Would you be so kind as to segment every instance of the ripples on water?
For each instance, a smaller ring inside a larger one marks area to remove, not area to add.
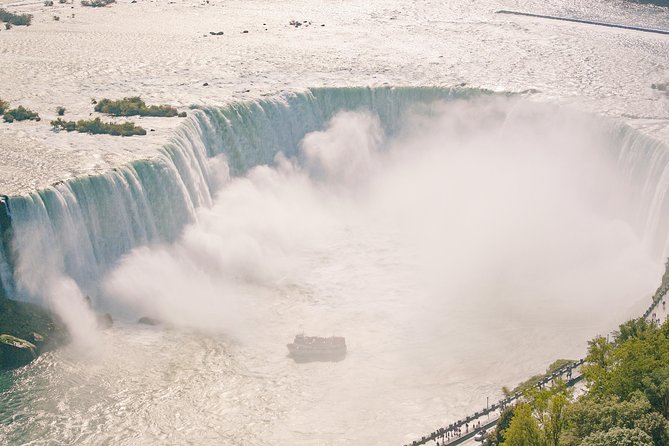
[[[105,333],[102,351],[85,355],[66,349],[44,355],[28,367],[0,375],[3,391],[0,395],[0,436],[6,444],[233,444],[245,439],[258,444],[258,433],[254,426],[279,416],[281,412],[275,401],[277,378],[250,371],[232,355],[236,347],[223,338],[194,333],[122,325]]]

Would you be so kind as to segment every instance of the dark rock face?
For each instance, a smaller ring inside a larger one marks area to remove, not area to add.
[[[52,349],[66,342],[68,336],[63,324],[42,307],[33,304],[11,300],[0,295],[0,369],[11,369],[26,365],[42,352]]]
[[[37,357],[37,347],[33,344],[25,340],[6,334],[0,334],[0,369],[5,369],[21,367],[28,364]]]

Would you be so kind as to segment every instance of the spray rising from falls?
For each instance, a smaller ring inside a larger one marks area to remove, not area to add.
[[[153,159],[135,162],[102,175],[77,178],[25,196],[8,198],[5,205],[12,225],[4,224],[3,233],[9,234],[0,255],[0,279],[7,294],[33,300],[52,299],[65,292],[73,302],[80,295],[102,296],[101,280],[122,257],[137,247],[175,242],[186,226],[201,219],[198,209],[211,208],[214,194],[228,179],[243,176],[257,166],[276,164],[277,154],[292,160],[283,165],[309,164],[317,176],[331,178],[349,175],[345,182],[360,181],[359,167],[368,165],[373,159],[353,156],[364,152],[350,151],[333,160],[336,151],[316,157],[309,147],[328,146],[328,135],[307,137],[305,150],[300,151],[300,143],[305,136],[322,128],[341,110],[366,110],[378,119],[379,131],[389,142],[407,130],[406,120],[419,109],[414,126],[422,126],[431,133],[437,132],[428,119],[453,111],[425,105],[438,101],[466,101],[490,94],[476,90],[416,88],[398,89],[353,89],[318,89],[263,100],[232,104],[224,108],[195,110],[170,143]],[[621,194],[631,208],[629,223],[644,237],[656,256],[666,254],[669,229],[669,204],[666,199],[668,157],[665,146],[625,127],[588,116],[591,131],[578,133],[597,136],[596,143],[606,147],[620,172]],[[506,121],[530,120],[540,107],[524,109],[517,100],[509,100],[504,107],[496,107],[486,123],[476,118],[476,112],[460,114],[458,119],[439,124],[454,127],[443,137],[452,138],[477,126],[504,126]],[[559,128],[575,125],[581,117],[562,110],[555,119],[544,119],[543,126]],[[406,189],[394,191],[401,196],[411,189],[409,180]],[[487,107],[479,98],[472,107]],[[100,304],[114,309],[112,300]],[[372,138],[362,144],[381,144]],[[224,263],[228,269],[236,270],[231,262]],[[411,165],[408,154],[403,165]],[[238,247],[239,252],[247,250],[247,245]],[[401,163],[391,165],[402,169]],[[572,141],[561,141],[568,146]]]
[[[316,90],[217,109],[196,110],[170,146],[153,160],[135,163],[102,176],[78,179],[29,196],[8,199],[12,225],[3,225],[3,243],[7,244],[3,281],[24,298],[47,299],[84,341],[94,328],[82,295],[126,322],[147,315],[166,322],[162,328],[122,322],[100,335],[100,352],[92,359],[69,356],[65,348],[33,366],[47,390],[21,400],[7,428],[0,424],[0,434],[19,444],[43,439],[94,444],[183,444],[196,439],[202,444],[241,443],[305,444],[397,443],[480,406],[483,398],[542,369],[557,357],[582,356],[585,340],[644,308],[660,273],[667,234],[665,191],[666,147],[631,130],[606,120],[518,98],[497,96],[470,90],[408,89]],[[299,327],[310,333],[346,335],[349,353],[344,363],[296,365],[286,357],[285,344]],[[72,422],[61,424],[63,406]],[[24,381],[21,389],[40,388]]]
[[[74,179],[25,196],[8,198],[3,208],[8,217],[3,225],[3,233],[11,233],[0,257],[1,285],[8,295],[39,301],[46,295],[50,277],[70,276],[85,294],[96,295],[101,276],[122,256],[137,246],[174,241],[185,225],[196,220],[195,208],[211,205],[212,190],[228,175],[219,168],[212,173],[211,166],[220,165],[219,155],[224,155],[231,175],[239,175],[258,164],[271,163],[277,153],[294,154],[300,140],[306,133],[320,128],[338,109],[371,106],[382,116],[389,127],[396,126],[405,107],[412,102],[431,99],[465,97],[480,94],[475,91],[460,91],[445,89],[388,90],[349,89],[345,90],[319,90],[254,102],[234,104],[222,109],[195,110],[193,118],[180,128],[170,144],[154,159],[134,162],[105,174]]]

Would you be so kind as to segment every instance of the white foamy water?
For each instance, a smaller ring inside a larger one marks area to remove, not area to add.
[[[36,204],[17,200],[17,237],[26,248],[16,284],[19,291],[35,245],[54,257],[47,271],[70,276],[93,292],[95,305],[112,311],[119,321],[88,350],[68,348],[47,355],[4,380],[1,433],[9,444],[48,444],[55,441],[79,444],[401,444],[484,405],[487,396],[494,402],[502,385],[513,385],[559,357],[576,358],[584,353],[587,339],[642,311],[662,271],[655,237],[647,226],[665,229],[653,198],[663,188],[661,147],[638,135],[621,133],[607,122],[570,111],[514,100],[483,98],[421,105],[420,100],[397,114],[389,105],[422,95],[419,91],[393,93],[394,102],[384,103],[384,90],[373,101],[378,110],[338,113],[322,122],[306,113],[308,102],[296,101],[284,115],[267,103],[254,112],[274,117],[279,133],[257,125],[245,129],[264,138],[241,154],[233,149],[245,146],[241,128],[235,133],[237,143],[195,170],[217,185],[210,204],[193,211],[193,222],[169,241],[155,241],[115,260],[119,248],[110,242],[90,245],[98,255],[68,262],[67,253],[91,234],[83,223],[76,232],[53,215],[48,231],[20,222]],[[315,334],[346,336],[350,352],[342,363],[294,364],[284,346],[300,330]],[[331,107],[367,95],[354,91],[313,93]],[[303,138],[289,133],[295,109],[303,111],[298,125],[316,127]],[[44,209],[58,209],[57,197],[80,186],[72,185],[43,196]],[[88,206],[117,206],[102,199],[107,188],[90,188]],[[144,327],[132,323],[142,314],[165,320],[165,327]],[[91,213],[77,201],[67,201],[72,216]],[[219,129],[221,139],[231,144],[231,136]],[[227,179],[228,170],[239,174]]]

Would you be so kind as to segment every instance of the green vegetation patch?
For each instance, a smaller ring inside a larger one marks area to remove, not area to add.
[[[104,7],[110,4],[115,3],[115,0],[82,0],[81,3],[82,6],[93,7]]]
[[[68,121],[59,118],[50,122],[55,130],[76,131],[81,133],[98,134],[107,134],[115,136],[127,136],[146,135],[147,131],[131,122],[117,123],[106,123],[97,118],[90,120]]]
[[[573,360],[565,359],[558,359],[548,366],[544,374],[538,374],[533,376],[517,385],[516,387],[511,390],[505,387],[501,390],[507,395],[512,395],[516,393],[524,393],[530,389],[536,387],[538,383],[563,367],[574,362]]]
[[[22,106],[20,106],[14,109],[6,110],[3,115],[3,121],[10,123],[16,121],[31,120],[40,121],[41,119],[37,113],[30,110]]]
[[[95,107],[95,111],[108,114],[115,116],[139,116],[162,117],[174,117],[176,116],[183,117],[187,116],[185,112],[179,113],[176,108],[168,105],[155,105],[147,106],[139,96],[134,97],[128,97],[118,100],[103,99],[98,102]]]
[[[11,25],[22,26],[29,26],[31,23],[32,15],[28,14],[15,14],[8,11],[4,9],[0,8],[0,21],[7,23]]]
[[[0,115],[3,115],[9,108],[9,104],[8,102],[1,99],[0,100]]]

